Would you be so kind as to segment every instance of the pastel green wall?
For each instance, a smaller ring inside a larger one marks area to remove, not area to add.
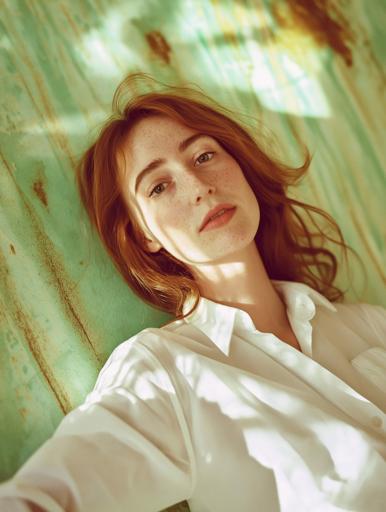
[[[149,325],[159,326],[171,317],[140,302],[125,286],[90,229],[79,203],[74,182],[74,164],[109,112],[112,95],[117,84],[130,71],[145,71],[168,83],[194,82],[229,108],[255,116],[275,134],[282,156],[293,165],[301,164],[300,139],[306,143],[314,156],[308,177],[293,195],[327,210],[338,222],[348,243],[357,250],[366,265],[368,284],[366,289],[360,265],[351,259],[351,275],[339,274],[339,283],[352,284],[346,300],[386,305],[384,290],[385,238],[385,68],[386,42],[384,36],[386,13],[382,0],[330,1],[323,11],[321,1],[270,0],[146,0],[0,0],[0,141],[1,145],[0,204],[0,388],[1,412],[0,435],[0,479],[7,479],[40,444],[51,435],[63,415],[80,403],[91,388],[104,361],[117,344]]]

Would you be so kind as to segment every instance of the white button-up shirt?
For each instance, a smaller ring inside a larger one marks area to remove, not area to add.
[[[340,511],[385,512],[386,505],[386,310],[379,306],[364,304],[333,304],[313,289],[301,283],[272,281],[287,305],[287,314],[302,353],[272,334],[257,331],[247,312],[201,298],[198,309],[186,320],[177,320],[160,328],[147,328],[117,347],[100,373],[94,389],[83,404],[65,417],[54,434],[7,483],[0,485],[0,511],[28,511],[26,499],[48,511],[117,512],[155,512],[187,499],[192,512],[336,512]]]

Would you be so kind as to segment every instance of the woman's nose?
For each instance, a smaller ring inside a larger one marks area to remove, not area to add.
[[[207,194],[212,194],[216,191],[216,187],[213,181],[213,175],[210,181],[207,172],[203,169],[192,168],[183,164],[179,170],[179,179],[180,187],[193,202],[196,203],[202,199]]]
[[[189,193],[193,199],[194,203],[199,202],[204,197],[208,194],[208,195],[212,195],[215,191],[216,187],[213,183],[208,183],[208,179],[194,175],[192,180],[187,184]]]
[[[201,194],[197,194],[196,197],[195,202],[197,203],[201,201],[203,196],[205,196],[205,194],[199,195]],[[214,188],[210,186],[209,188],[208,186],[208,191],[206,192],[210,195],[212,195],[214,191]]]

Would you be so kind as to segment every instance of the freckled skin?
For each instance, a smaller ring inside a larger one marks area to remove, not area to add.
[[[149,251],[156,252],[162,247],[181,261],[193,266],[202,263],[220,263],[240,260],[243,251],[250,243],[254,244],[254,237],[258,228],[260,216],[259,206],[254,194],[235,159],[226,152],[215,139],[208,137],[197,140],[182,153],[178,151],[178,143],[197,132],[167,117],[163,116],[141,120],[133,129],[124,146],[126,164],[123,185],[125,198],[139,219],[149,241]],[[209,210],[220,203],[228,203],[238,207],[229,224],[210,231],[198,232],[203,219]],[[135,178],[146,165],[155,158],[164,158],[168,161],[151,174],[142,183],[135,197],[134,188]],[[197,161],[197,157],[206,152],[210,153]],[[156,186],[160,184],[151,197],[147,197]]]

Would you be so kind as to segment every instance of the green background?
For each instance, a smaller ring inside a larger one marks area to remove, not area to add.
[[[305,141],[314,157],[307,177],[292,195],[326,210],[338,222],[348,243],[358,252],[365,264],[367,278],[355,258],[350,259],[350,272],[339,273],[338,285],[350,286],[346,301],[386,305],[384,290],[385,238],[385,99],[386,11],[382,0],[327,1],[257,0],[236,1],[202,0],[0,0],[0,407],[0,481],[10,477],[29,455],[51,435],[63,415],[82,402],[92,387],[102,365],[115,346],[145,327],[159,325],[172,318],[138,300],[121,280],[89,226],[77,196],[73,166],[109,114],[113,91],[128,72],[144,71],[165,82],[177,85],[192,81],[228,108],[254,116],[270,131],[276,152],[293,166],[302,163],[299,141]]]

